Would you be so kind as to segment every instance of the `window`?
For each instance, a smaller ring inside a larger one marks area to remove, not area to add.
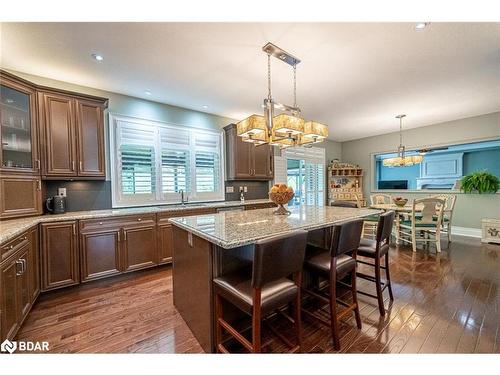
[[[294,147],[296,148],[283,150],[281,157],[275,157],[275,183],[286,183],[294,189],[295,194],[293,200],[289,202],[289,205],[296,205],[301,204],[321,206],[325,204],[325,150],[321,148],[314,148]]]
[[[188,195],[190,201],[223,200],[224,196],[223,190],[222,137],[220,132],[175,126],[149,121],[119,116],[110,115],[112,146],[112,168],[113,206],[130,206],[179,202],[181,190]]]
[[[478,142],[445,146],[423,147],[419,150],[408,151],[408,155],[423,154],[423,161],[412,166],[398,167],[384,166],[384,159],[395,156],[390,153],[374,155],[375,177],[374,186],[376,190],[454,190],[458,190],[461,178],[466,175],[479,170],[485,170],[500,177],[500,140]]]

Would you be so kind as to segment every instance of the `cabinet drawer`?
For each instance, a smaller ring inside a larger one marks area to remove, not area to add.
[[[98,230],[104,228],[112,228],[133,226],[140,225],[155,225],[156,221],[155,218],[155,214],[146,214],[142,215],[135,215],[118,217],[110,218],[90,219],[86,220],[80,220],[79,227],[80,225],[80,231],[89,231]]]
[[[26,244],[27,244],[29,240],[28,233],[24,233],[6,243],[2,245],[0,249],[1,255],[1,260],[4,260]]]
[[[158,224],[167,223],[169,218],[178,217],[192,216],[208,214],[216,213],[217,212],[215,208],[208,207],[206,208],[198,208],[188,209],[173,211],[169,211],[158,213]]]

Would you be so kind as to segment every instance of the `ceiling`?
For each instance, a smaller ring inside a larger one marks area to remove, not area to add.
[[[1,66],[5,68],[202,111],[237,119],[262,111],[261,104],[267,93],[267,75],[266,56],[260,49],[266,42],[271,41],[302,60],[297,69],[298,103],[305,118],[329,124],[331,140],[344,141],[398,130],[397,114],[406,113],[404,128],[411,128],[493,112],[500,110],[500,23],[431,23],[422,32],[415,31],[415,23],[1,23]],[[273,96],[277,101],[292,104],[292,71],[288,65],[273,58]],[[103,62],[97,62],[90,56],[94,52],[104,56]]]

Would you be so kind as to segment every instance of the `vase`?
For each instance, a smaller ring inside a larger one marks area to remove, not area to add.
[[[275,215],[288,215],[292,213],[286,209],[283,205],[284,204],[279,204],[277,209],[274,212]]]

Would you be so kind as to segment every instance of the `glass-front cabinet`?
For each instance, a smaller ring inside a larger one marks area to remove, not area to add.
[[[29,173],[38,172],[40,168],[40,163],[37,154],[36,139],[35,134],[36,130],[35,125],[35,91],[27,85],[11,80],[7,76],[2,76],[0,86],[0,108],[1,142],[0,165],[1,170],[5,172],[24,172]]]

